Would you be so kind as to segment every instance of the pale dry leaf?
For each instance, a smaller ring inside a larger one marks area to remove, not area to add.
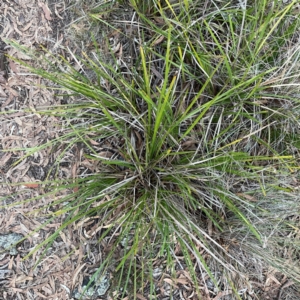
[[[178,284],[182,284],[185,285],[189,283],[189,281],[185,278],[179,278],[177,279],[176,280],[177,285]]]
[[[139,294],[136,294],[136,297],[141,300],[147,300],[147,297],[146,299],[143,295]]]
[[[89,139],[90,143],[93,145],[101,145],[99,143],[92,139]]]
[[[0,160],[0,166],[5,166],[6,162],[11,158],[12,154],[13,153],[6,153]]]
[[[51,21],[52,19],[50,15],[51,15],[51,12],[47,5],[45,3],[39,2],[38,4],[43,10],[45,17],[48,21]]]
[[[63,17],[59,15],[59,12],[57,8],[57,6],[55,3],[55,15],[62,20],[63,20]],[[59,10],[62,11],[62,9]]]
[[[23,34],[18,28],[16,23],[14,22],[13,21],[13,26],[15,31],[16,31],[22,38]]]
[[[36,296],[37,294],[40,298],[41,296],[41,299],[49,299],[49,297],[47,296],[45,296],[39,292],[35,289]]]
[[[24,26],[22,30],[23,32],[28,30],[32,25],[35,20],[36,19],[32,19],[28,24]]]
[[[18,97],[19,95],[19,93],[14,89],[8,86],[7,85],[7,89],[11,95],[9,96],[13,95],[12,96]]]
[[[258,199],[252,196],[242,193],[237,193],[237,195],[246,199],[252,202],[257,202],[258,200]]]
[[[272,281],[276,283],[276,285],[281,285],[281,284],[276,277],[272,274],[268,274],[267,277],[266,283],[265,283],[267,287],[270,283],[270,281]]]
[[[123,48],[122,43],[119,50],[119,51],[117,55],[118,58],[121,59],[123,55]]]
[[[152,46],[155,46],[161,43],[165,38],[162,34],[160,37],[155,40],[152,44]]]
[[[120,42],[114,47],[113,52],[116,53],[120,50],[121,44]]]
[[[9,66],[12,71],[17,74],[19,71],[19,69],[16,63],[11,60],[9,60]]]
[[[177,288],[177,286],[175,282],[171,279],[167,278],[165,278],[162,280],[172,286]]]
[[[31,60],[31,58],[28,54],[27,56],[26,54],[19,51],[17,51],[14,55],[15,57],[21,60]]]
[[[74,288],[77,278],[77,277],[81,270],[85,267],[86,263],[82,263],[84,264],[78,266],[75,271],[72,279],[72,284]]]

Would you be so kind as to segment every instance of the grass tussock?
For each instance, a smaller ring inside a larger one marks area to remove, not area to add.
[[[85,161],[96,166],[95,172],[80,172],[71,180],[53,178],[53,171],[44,185],[49,194],[56,194],[63,189],[71,191],[70,195],[59,198],[52,205],[57,208],[51,217],[65,214],[64,223],[41,247],[52,241],[67,227],[87,217],[100,216],[103,227],[98,242],[109,240],[110,248],[98,270],[103,273],[113,263],[115,288],[121,298],[138,294],[156,295],[155,277],[156,261],[164,261],[160,265],[176,284],[179,270],[186,270],[198,297],[204,296],[203,288],[210,279],[214,292],[230,289],[238,300],[246,294],[245,283],[261,269],[249,275],[249,260],[272,266],[298,282],[300,278],[299,267],[296,263],[299,245],[290,241],[298,227],[297,219],[290,217],[298,214],[299,200],[296,189],[289,181],[299,175],[299,42],[297,38],[299,19],[294,13],[294,1],[284,6],[281,1],[246,1],[245,6],[227,1],[131,1],[106,2],[94,9],[89,16],[95,21],[119,31],[118,35],[125,44],[117,49],[107,38],[107,57],[103,59],[103,50],[93,36],[93,51],[83,53],[79,60],[83,66],[80,71],[61,57],[47,57],[47,70],[27,67],[32,71],[50,80],[76,95],[81,95],[84,101],[53,107],[38,113],[53,114],[61,120],[61,127],[65,133],[37,148],[25,150],[28,157],[48,145],[65,145],[56,163],[57,170],[64,153],[81,144]],[[132,14],[130,20],[124,21],[124,31],[109,20],[109,15],[128,5]],[[294,253],[288,258],[296,264],[288,264],[280,249],[286,246]],[[114,258],[121,246],[121,258]],[[56,67],[64,64],[64,71]]]

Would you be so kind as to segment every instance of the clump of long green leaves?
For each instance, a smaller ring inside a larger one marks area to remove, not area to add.
[[[50,193],[56,193],[63,188],[71,188],[76,192],[55,202],[55,206],[69,201],[53,215],[66,214],[65,222],[43,246],[55,238],[61,230],[87,216],[101,215],[103,224],[109,224],[101,234],[100,241],[116,232],[111,250],[100,267],[101,273],[111,263],[114,252],[122,242],[125,250],[122,257],[115,265],[116,284],[123,289],[123,297],[129,290],[130,296],[142,293],[148,281],[148,293],[155,297],[154,258],[164,257],[166,263],[165,270],[175,278],[178,266],[187,268],[199,297],[206,277],[211,277],[216,287],[221,289],[210,267],[212,259],[226,272],[239,270],[238,263],[227,248],[234,233],[235,239],[247,236],[255,245],[257,254],[265,247],[261,224],[260,211],[269,216],[268,211],[260,208],[252,200],[255,194],[266,195],[271,188],[281,189],[276,180],[277,172],[295,173],[297,167],[292,154],[288,150],[292,146],[299,149],[293,128],[299,125],[299,100],[289,86],[299,89],[295,82],[297,74],[292,65],[300,53],[295,49],[288,57],[284,55],[289,42],[299,27],[299,21],[293,14],[293,3],[283,7],[279,1],[252,1],[252,6],[236,7],[225,4],[218,7],[213,2],[203,7],[203,1],[165,1],[164,6],[156,0],[146,7],[139,1],[131,0],[130,4],[138,15],[140,43],[135,43],[135,63],[126,66],[126,71],[116,68],[117,60],[109,64],[100,59],[100,49],[80,59],[96,75],[92,81],[77,71],[64,60],[69,72],[56,71],[50,58],[49,62],[50,71],[28,67],[34,72],[85,98],[82,103],[57,107],[45,112],[55,114],[68,122],[67,133],[49,144],[67,142],[69,148],[78,143],[84,145],[86,159],[100,166],[99,172],[77,178],[71,182],[64,181]],[[177,262],[174,253],[176,246],[183,256],[182,262]],[[300,280],[299,272],[293,272],[293,279]],[[95,142],[106,146],[96,150]],[[38,149],[27,150],[28,156]],[[92,18],[101,20],[95,13]],[[282,271],[288,273],[288,267]]]

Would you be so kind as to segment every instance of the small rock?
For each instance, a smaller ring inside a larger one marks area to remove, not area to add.
[[[23,235],[18,233],[7,233],[9,234],[4,234],[0,235],[0,259],[4,259],[3,258],[8,251],[10,255],[17,255],[18,253],[17,248],[16,250],[16,245],[23,239]],[[3,254],[4,252],[4,256]]]
[[[110,286],[110,280],[109,273],[105,273],[107,274],[101,276],[100,274],[99,278],[96,280],[96,284],[94,280],[92,282],[86,290],[86,286],[87,287],[90,280],[90,278],[85,278],[83,283],[81,287],[81,292],[79,292],[77,288],[73,293],[73,298],[76,299],[80,299],[85,300],[97,296],[97,297],[105,295],[108,290]]]

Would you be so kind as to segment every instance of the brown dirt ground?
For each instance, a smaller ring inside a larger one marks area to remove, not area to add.
[[[53,199],[45,194],[37,182],[45,180],[46,175],[55,162],[59,151],[50,147],[39,151],[15,165],[12,164],[27,153],[12,149],[35,147],[58,136],[62,130],[55,125],[59,122],[56,117],[39,114],[39,108],[60,104],[62,100],[56,97],[52,91],[43,87],[52,84],[31,74],[22,66],[4,57],[4,53],[28,62],[30,58],[6,44],[1,39],[0,44],[0,151],[0,196],[4,203],[0,208],[0,233],[16,232],[26,236],[31,232],[35,232],[18,246],[18,256],[6,255],[0,262],[0,299],[12,300],[17,299],[72,299],[69,293],[75,286],[80,285],[86,275],[93,274],[102,258],[102,254],[95,240],[96,229],[92,219],[87,219],[74,227],[67,228],[46,252],[46,256],[42,256],[42,249],[37,250],[29,259],[21,260],[60,226],[63,216],[50,223],[41,230],[37,230],[45,220],[44,216],[49,209],[48,205]],[[75,54],[80,48],[79,44],[74,44],[66,29],[74,26],[77,31],[87,30],[87,23],[81,22],[73,23],[73,17],[66,8],[75,3],[70,0],[61,1],[57,0],[46,1],[42,0],[2,0],[0,4],[0,38],[16,39],[22,45],[36,49],[42,45],[50,51],[68,56],[64,49],[70,47]],[[284,297],[282,291],[292,285],[285,276],[276,277],[277,272],[272,270],[258,282],[252,282],[253,290],[260,290],[260,293],[248,293],[247,300],[256,299],[279,299],[298,299]],[[78,165],[79,149],[73,148],[67,156],[65,165],[60,167],[61,177],[72,178]],[[194,299],[192,286],[187,283],[178,293],[176,299]],[[208,292],[203,299],[211,300],[234,299],[224,292],[213,295]],[[35,196],[41,196],[35,201],[23,201]],[[147,299],[141,294],[139,299]],[[10,109],[18,112],[9,113]],[[108,295],[104,299],[111,299]]]

